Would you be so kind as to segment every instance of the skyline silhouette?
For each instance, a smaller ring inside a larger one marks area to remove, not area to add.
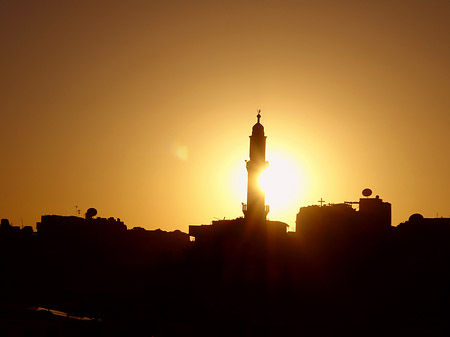
[[[450,4],[449,0],[395,2],[386,0],[367,2],[353,0],[281,1],[250,0],[219,2],[198,1],[38,1],[0,1],[0,156],[0,337],[147,336],[271,336],[336,337],[345,336],[446,337],[450,335],[450,164],[448,130],[450,123]]]
[[[245,160],[248,177],[246,180],[247,184],[247,192],[246,203],[242,203],[242,211],[247,221],[256,223],[266,221],[267,216],[270,211],[270,205],[265,205],[265,192],[261,178],[264,172],[269,167],[269,163],[266,159],[266,138],[263,125],[260,123],[261,115],[261,110],[257,109],[257,123],[253,126],[250,138],[249,156],[250,160]],[[344,205],[350,210],[355,211],[352,205],[357,205],[366,204],[363,198],[359,202],[327,203],[321,198],[316,202],[320,207],[327,206],[337,206]],[[97,214],[96,208],[90,208],[86,210],[86,217],[91,218]],[[385,222],[391,225],[392,213],[390,203],[389,206],[389,211],[385,218],[390,220]],[[36,225],[24,227],[23,223],[19,226],[12,224],[14,229],[20,227],[30,229],[37,228],[39,221]],[[371,189],[366,188],[361,192],[367,199],[372,193]],[[81,215],[82,210],[77,204],[75,207],[75,216]],[[299,210],[310,208],[313,209],[313,205],[305,206],[307,205],[300,205]],[[296,213],[296,224],[298,223],[298,219],[299,213]],[[298,231],[295,225],[290,231]],[[3,219],[9,223],[10,223],[9,219]],[[193,226],[189,225],[189,232]],[[376,198],[378,201],[379,197],[377,194]],[[139,225],[135,228],[142,228]],[[287,223],[286,228],[290,227]],[[406,218],[405,220],[400,223],[406,222]],[[440,218],[445,218],[441,215]],[[412,214],[419,214],[415,212]],[[177,231],[181,229],[176,228]]]
[[[297,176],[298,187],[279,181],[279,190],[290,191],[290,198],[276,205],[274,201],[268,218],[282,220],[294,228],[299,206],[315,204],[321,197],[329,202],[357,199],[360,189],[370,186],[393,204],[393,223],[398,224],[417,211],[427,217],[450,216],[447,192],[450,188],[447,127],[449,123],[449,6],[448,1],[438,0],[428,4],[415,0],[406,4],[383,1],[367,4],[326,0],[319,3],[283,1],[278,3],[249,1],[226,3],[182,2],[176,5],[137,2],[130,5],[118,2],[81,3],[70,0],[61,3],[51,0],[46,5],[33,1],[0,3],[0,36],[2,40],[0,91],[0,150],[2,154],[0,215],[17,226],[34,226],[42,214],[78,215],[76,205],[84,212],[93,205],[106,214],[114,214],[133,226],[187,231],[188,225],[225,217],[234,218],[241,214],[239,206],[245,199],[247,144],[244,136],[258,106],[265,111],[266,133],[272,140],[267,148],[268,171],[276,168]]]
[[[450,218],[427,219],[416,213],[398,227],[390,227],[390,204],[366,194],[357,212],[349,203],[305,207],[297,214],[298,232],[287,233],[285,224],[274,221],[240,217],[234,220],[215,220],[211,225],[191,226],[195,242],[190,242],[187,234],[180,232],[149,231],[142,228],[128,228],[120,219],[95,217],[97,210],[90,208],[84,218],[72,216],[43,216],[35,234],[30,228],[14,228],[3,218],[0,228],[0,284],[1,288],[0,333],[6,336],[50,335],[55,336],[139,336],[143,334],[155,336],[226,336],[231,334],[241,336],[397,336],[447,336],[450,331],[448,322],[449,306]]]
[[[321,197],[319,204],[299,208],[295,231],[287,231],[288,223],[266,219],[269,210],[259,179],[268,165],[265,159],[266,138],[258,109],[257,122],[253,125],[249,145],[247,203],[242,205],[243,216],[233,219],[213,220],[210,225],[189,225],[189,234],[178,230],[171,232],[134,227],[129,229],[121,219],[99,217],[95,208],[88,208],[83,216],[43,215],[35,228],[12,226],[7,219],[2,219],[0,225],[0,335],[9,336],[142,336],[296,336],[424,336],[447,336],[450,330],[448,322],[450,293],[450,218],[427,218],[415,213],[397,227],[391,226],[391,204],[365,188],[360,200],[326,205]]]

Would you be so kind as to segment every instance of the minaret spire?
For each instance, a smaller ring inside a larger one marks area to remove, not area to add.
[[[266,141],[266,137],[264,133],[264,128],[262,124],[260,124],[261,110],[257,109],[257,123],[253,126],[250,138],[249,160],[246,166],[248,174],[247,199],[247,204],[244,204],[243,211],[248,224],[259,226],[266,220],[266,216],[269,210],[265,203],[265,197],[264,192],[261,188],[260,183],[260,176],[267,167],[268,163],[265,159]]]

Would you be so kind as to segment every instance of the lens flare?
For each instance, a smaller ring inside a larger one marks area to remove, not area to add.
[[[189,152],[188,146],[178,143],[174,143],[172,146],[172,151],[175,156],[176,157],[181,160],[184,161],[188,160]]]

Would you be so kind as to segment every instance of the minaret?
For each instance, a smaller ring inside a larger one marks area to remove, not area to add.
[[[255,224],[263,223],[266,219],[267,214],[269,210],[269,207],[265,205],[265,194],[260,185],[259,181],[262,173],[267,168],[268,164],[265,160],[266,137],[264,134],[264,128],[260,122],[261,114],[258,109],[257,122],[252,129],[252,134],[250,137],[250,160],[246,162],[246,166],[248,173],[247,202],[248,203],[243,205],[243,212],[248,222]]]

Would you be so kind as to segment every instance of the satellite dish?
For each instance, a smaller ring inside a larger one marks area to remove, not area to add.
[[[90,219],[94,216],[97,215],[97,210],[94,208],[89,208],[86,213],[86,219]]]
[[[363,196],[368,197],[372,195],[372,190],[368,188],[367,188],[363,190],[362,193]]]

